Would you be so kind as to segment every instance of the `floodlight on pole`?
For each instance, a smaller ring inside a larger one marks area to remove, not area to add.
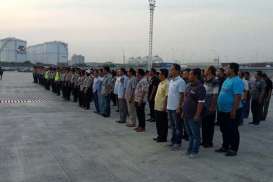
[[[148,69],[149,71],[152,67],[153,51],[153,32],[154,16],[154,12],[156,5],[156,1],[154,0],[148,0],[150,9],[150,18],[149,35],[149,40],[148,61]]]

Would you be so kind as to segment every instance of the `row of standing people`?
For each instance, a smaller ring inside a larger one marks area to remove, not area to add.
[[[162,69],[158,72],[153,68],[148,74],[142,69],[133,70],[132,68],[127,71],[122,68],[117,70],[117,74],[111,74],[110,68],[106,66],[102,69],[96,69],[89,71],[65,69],[61,71],[59,83],[58,74],[59,70],[44,70],[41,77],[46,82],[45,86],[48,90],[48,82],[51,86],[53,91],[59,95],[59,91],[54,91],[56,87],[62,91],[65,99],[68,100],[72,91],[76,103],[79,96],[79,106],[89,110],[91,98],[94,102],[96,111],[95,112],[105,117],[110,117],[111,113],[111,98],[116,95],[120,116],[118,123],[127,123],[127,127],[132,127],[138,132],[144,132],[146,128],[146,124],[145,106],[149,104],[151,122],[156,121],[157,135],[154,139],[157,142],[167,142],[168,134],[168,127],[171,127],[171,135],[170,144],[171,150],[180,150],[183,137],[189,141],[189,146],[186,154],[194,158],[199,152],[200,144],[206,148],[213,147],[213,139],[216,116],[223,138],[223,145],[216,152],[224,153],[228,156],[236,156],[239,146],[239,125],[243,123],[243,119],[248,117],[250,102],[252,102],[251,106],[253,115],[253,124],[257,124],[257,116],[261,120],[265,119],[265,112],[263,109],[257,113],[257,107],[256,102],[258,97],[258,102],[262,108],[268,109],[271,93],[269,93],[270,88],[265,83],[271,84],[261,72],[257,72],[255,80],[251,82],[248,77],[248,73],[239,72],[239,64],[232,63],[224,69],[220,69],[217,71],[215,67],[211,66],[206,70],[196,69],[182,71],[179,65],[174,64],[170,70]],[[46,75],[47,72],[54,76]],[[37,80],[34,75],[34,83]]]

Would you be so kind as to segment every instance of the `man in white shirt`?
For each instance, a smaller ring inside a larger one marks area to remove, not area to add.
[[[103,108],[102,109],[103,103],[103,99],[101,93],[102,86],[102,82],[104,78],[104,76],[103,69],[100,69],[98,73],[99,74],[98,78],[98,82],[97,84],[98,88],[97,92],[98,98],[99,110],[101,111],[97,114],[101,114],[101,112]]]
[[[100,113],[99,97],[101,82],[102,82],[102,78],[98,76],[100,75],[99,74],[98,70],[94,70],[94,74],[92,90],[93,92],[94,102],[96,110],[95,113]]]
[[[240,120],[240,125],[244,124],[243,123],[243,121],[245,117],[247,114],[246,115],[248,108],[248,103],[249,93],[250,95],[249,90],[250,90],[249,88],[249,84],[248,80],[245,79],[245,74],[244,72],[240,72],[239,75],[242,81],[243,81],[244,87],[244,92],[242,96],[242,112]]]
[[[134,93],[136,88],[137,82],[136,75],[136,71],[132,68],[130,68],[128,72],[128,76],[129,78],[126,89],[125,93],[125,97],[127,102],[128,114],[128,122],[127,127],[135,127],[136,125],[136,108],[134,100]]]
[[[117,108],[116,112],[119,112],[119,108],[118,95],[118,90],[120,83],[120,78],[121,78],[120,74],[120,70],[117,70],[116,73],[115,81],[114,86],[114,91],[113,89],[114,96],[115,98],[113,99],[115,99],[114,104],[115,106],[116,104]]]
[[[120,114],[120,120],[116,122],[119,123],[126,123],[127,118],[128,114],[128,110],[126,101],[125,97],[125,93],[128,81],[128,78],[126,74],[126,70],[123,68],[121,68],[119,72],[120,72],[120,82],[117,89],[118,99]]]
[[[171,122],[172,130],[172,135],[170,147],[172,147],[172,150],[177,150],[181,147],[182,137],[182,123],[181,118],[182,108],[184,96],[186,85],[185,81],[180,77],[180,73],[181,69],[180,65],[176,64],[174,64],[171,68],[170,72],[172,79],[170,80],[168,92],[167,105],[169,120]]]

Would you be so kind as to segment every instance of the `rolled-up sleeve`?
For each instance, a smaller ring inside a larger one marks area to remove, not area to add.
[[[206,90],[204,86],[200,86],[197,91],[197,97],[198,103],[205,103],[206,94]]]
[[[186,84],[184,80],[182,80],[179,82],[178,89],[179,93],[184,93],[186,88]]]

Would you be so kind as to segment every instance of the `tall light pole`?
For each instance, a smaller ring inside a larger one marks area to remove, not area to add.
[[[125,51],[123,50],[122,49],[123,59],[123,65],[125,65],[126,59]]]
[[[152,67],[153,51],[153,32],[154,12],[156,5],[156,0],[148,0],[150,9],[150,18],[149,35],[149,42],[148,59],[148,69],[149,71]]]
[[[218,67],[220,67],[220,63],[221,65],[220,61],[220,57],[218,53],[217,54],[217,50],[213,49],[209,49],[218,57],[214,59]]]

